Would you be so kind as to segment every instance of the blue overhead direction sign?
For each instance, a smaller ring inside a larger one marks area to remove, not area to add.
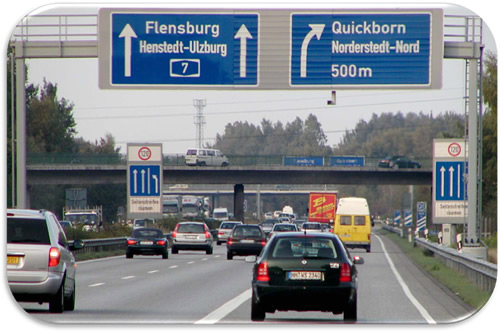
[[[111,12],[111,49],[110,82],[111,86],[234,86],[259,86],[259,15],[255,13],[176,13],[153,12],[145,13],[123,12]]]
[[[365,157],[363,156],[333,156],[335,157],[330,157],[330,166],[351,167],[364,167],[365,163]]]
[[[398,86],[427,87],[431,85],[432,12],[364,13],[359,12],[347,13],[326,13],[293,13],[291,19],[290,86],[366,86],[379,86],[383,87]]]
[[[324,166],[323,157],[319,156],[315,157],[294,157],[286,156],[284,157],[283,158],[283,165],[286,166]]]

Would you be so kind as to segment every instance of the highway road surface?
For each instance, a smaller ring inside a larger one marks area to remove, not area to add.
[[[123,256],[90,261],[79,262],[77,272],[77,295],[75,311],[61,314],[49,314],[47,304],[20,303],[22,307],[35,319],[51,323],[116,324],[268,324],[295,323],[344,324],[342,315],[318,312],[278,312],[266,315],[264,323],[250,321],[251,273],[253,264],[245,261],[243,256],[230,261],[226,259],[226,247],[214,245],[214,255],[207,255],[203,252],[183,251],[164,260],[159,256],[137,256],[130,260]],[[439,324],[460,321],[472,315],[474,310],[466,306],[455,296],[424,274],[402,254],[399,248],[382,235],[372,235],[372,253],[366,253],[362,250],[351,250],[365,259],[365,265],[359,265],[358,324],[393,323]]]

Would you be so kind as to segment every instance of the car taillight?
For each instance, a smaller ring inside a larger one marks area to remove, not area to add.
[[[206,239],[209,239],[210,237],[210,232],[206,231],[205,230],[205,235]]]
[[[161,246],[165,245],[166,241],[164,240],[159,240],[158,242],[157,240],[157,245],[161,245]]]
[[[262,246],[265,246],[266,245],[266,241],[264,240],[262,240],[261,243]]]
[[[263,262],[258,265],[257,274],[257,281],[266,281],[264,282],[270,281],[268,268],[268,264],[267,262]]]
[[[218,231],[218,235],[224,235],[224,232],[220,231],[219,233]]]
[[[233,239],[231,238],[229,238],[227,242],[228,245],[232,245],[233,243]]]
[[[351,270],[350,265],[346,263],[342,263],[340,271],[340,282],[350,282],[352,281],[351,276]]]
[[[58,248],[52,247],[49,251],[49,262],[48,266],[50,267],[54,267],[58,265],[60,261],[60,256],[61,258],[60,252]]]
[[[128,246],[129,245],[133,245],[137,244],[137,241],[135,240],[130,239],[128,240],[127,241]]]

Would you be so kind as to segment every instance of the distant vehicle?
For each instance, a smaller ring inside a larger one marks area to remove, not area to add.
[[[177,254],[179,250],[201,250],[206,251],[206,254],[213,254],[213,238],[206,224],[201,222],[182,222],[177,224],[172,234],[172,241],[171,250],[172,254]]]
[[[378,161],[378,167],[385,168],[401,169],[404,168],[421,168],[421,163],[410,159],[404,156],[401,156],[397,155],[395,156],[389,156],[383,159]]]
[[[167,196],[163,196],[163,203],[162,201],[163,207],[162,215],[164,218],[173,217],[180,217],[181,215],[182,200],[181,196],[173,195],[165,195]]]
[[[75,259],[71,251],[83,248],[84,244],[79,240],[69,243],[62,227],[53,213],[43,210],[7,209],[7,274],[8,284],[15,299],[21,302],[49,302],[49,312],[61,313],[65,310],[70,311],[75,310],[76,292],[75,282],[76,270]]]
[[[218,230],[217,245],[219,245],[224,242],[227,242],[228,237],[229,239],[230,234],[235,226],[243,223],[240,221],[225,221],[227,222],[222,222]]]
[[[260,224],[260,226],[264,231],[266,235],[270,233],[274,226],[274,224],[278,223],[280,221],[277,219],[266,219],[265,221]]]
[[[367,252],[371,252],[371,218],[368,204],[366,198],[354,197],[339,198],[339,200],[335,222],[333,229],[334,231],[349,248],[364,248]]]
[[[176,184],[174,185],[169,187],[169,190],[185,190],[189,188],[190,187],[186,184]]]
[[[317,233],[324,232],[324,230],[321,223],[313,222],[307,222],[303,224],[302,225],[302,230],[304,230],[308,233]]]
[[[187,150],[185,157],[185,161],[186,165],[195,166],[228,166],[229,164],[228,158],[219,150],[213,149],[204,149],[192,148]]]
[[[64,207],[63,212],[64,220],[67,220],[71,222],[73,226],[77,227],[81,226],[83,230],[88,231],[99,231],[103,223],[102,216],[102,206],[97,206],[93,207],[89,207],[82,209],[75,209]]]
[[[60,223],[60,224],[63,228],[66,233],[69,230],[73,228],[73,226],[71,222],[66,220],[62,220],[58,222]]]
[[[215,208],[213,212],[213,218],[217,220],[223,221],[227,221],[229,220],[229,216],[228,209],[226,208]]]
[[[294,212],[292,207],[290,206],[284,206],[282,210],[282,213],[287,214],[288,214],[292,215]]]
[[[260,226],[256,225],[245,225],[241,224],[234,227],[231,233],[227,243],[227,259],[232,260],[234,256],[255,255],[259,255],[262,249],[266,244],[266,236],[264,232]]]
[[[267,212],[264,214],[264,218],[265,220],[269,219],[271,219],[275,216],[273,216],[273,212]]]
[[[302,234],[304,233],[283,233],[273,236],[257,260],[253,268],[251,310],[251,321],[264,321],[267,313],[273,313],[277,310],[318,311],[329,311],[335,314],[343,314],[343,320],[348,321],[357,321],[357,288],[358,282],[356,264],[363,264],[363,259],[359,257],[351,258],[347,250],[338,236],[328,233]]]
[[[309,192],[309,210],[308,221],[313,222],[319,222],[328,224],[335,219],[335,213],[337,202],[337,192]]]
[[[296,224],[288,223],[279,223],[275,224],[272,230],[269,234],[269,238],[278,233],[285,232],[294,232],[298,231],[298,228]]]
[[[127,240],[126,258],[131,259],[135,255],[161,255],[163,259],[168,259],[168,241],[161,230],[154,228],[141,228],[133,230],[131,236]]]
[[[190,196],[182,196],[182,217],[186,219],[192,220],[192,219],[201,217],[203,215],[204,209],[204,202],[202,197],[194,196],[188,195]]]

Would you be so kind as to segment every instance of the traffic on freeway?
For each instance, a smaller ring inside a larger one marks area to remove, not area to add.
[[[58,323],[143,324],[263,324],[251,320],[252,287],[251,282],[254,263],[243,257],[236,256],[231,260],[226,260],[226,247],[216,245],[212,255],[197,251],[183,251],[164,260],[159,256],[137,256],[131,261],[123,256],[78,262],[77,302],[75,310],[57,315],[50,314],[48,306],[34,303],[19,303],[30,315],[39,321]],[[358,274],[357,305],[357,323],[416,323],[429,324],[454,322],[469,317],[474,312],[452,294],[438,285],[406,259],[398,247],[381,235],[373,235],[371,254],[361,249],[350,250],[351,255],[363,256],[364,264],[356,266]],[[264,324],[285,323],[343,323],[343,315],[317,311],[278,311],[265,314]]]

